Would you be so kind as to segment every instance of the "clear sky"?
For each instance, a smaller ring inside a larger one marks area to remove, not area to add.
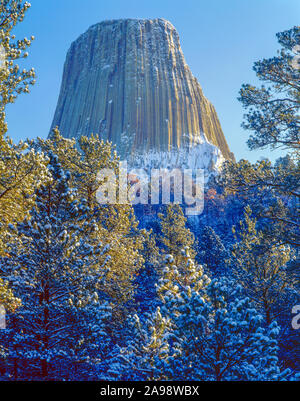
[[[281,152],[255,151],[247,151],[246,141],[249,134],[240,127],[244,112],[237,98],[239,89],[243,83],[256,83],[256,78],[252,68],[253,62],[262,58],[273,57],[279,47],[274,34],[300,24],[300,0],[30,0],[32,6],[23,22],[16,30],[17,36],[28,36],[35,35],[36,39],[29,51],[31,56],[20,65],[35,68],[37,73],[37,82],[30,94],[20,96],[14,105],[8,106],[7,119],[10,136],[15,140],[47,136],[57,103],[66,53],[71,43],[91,25],[106,19],[127,18],[164,18],[170,21],[178,30],[184,55],[193,73],[200,83],[206,96],[215,106],[228,142],[237,159],[246,158],[254,162],[262,156],[274,159],[279,156]]]

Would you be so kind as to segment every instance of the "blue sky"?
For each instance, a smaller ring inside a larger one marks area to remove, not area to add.
[[[125,18],[155,18],[159,17],[167,19],[176,27],[180,35],[182,48],[190,68],[199,81],[207,98],[215,105],[227,140],[237,159],[246,158],[254,162],[261,157],[268,157],[274,160],[282,152],[256,151],[248,151],[246,144],[248,134],[240,126],[244,112],[237,98],[239,89],[243,83],[257,83],[252,67],[253,62],[260,59],[274,56],[279,47],[274,34],[300,24],[300,0],[124,0],[30,0],[32,6],[23,22],[15,31],[18,37],[35,35],[36,39],[29,51],[31,56],[20,65],[35,68],[37,73],[37,83],[29,95],[21,95],[14,105],[8,106],[7,119],[10,136],[15,140],[47,136],[53,117],[58,97],[66,53],[71,43],[91,25],[106,19]]]

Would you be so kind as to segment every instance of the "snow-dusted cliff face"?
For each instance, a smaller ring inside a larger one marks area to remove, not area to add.
[[[103,139],[111,141],[115,144],[120,155],[135,164],[146,164],[169,163],[171,167],[179,167],[178,162],[191,163],[198,168],[216,169],[222,160],[233,158],[226,141],[213,105],[204,97],[201,87],[187,65],[180,45],[178,33],[169,21],[162,19],[147,20],[133,19],[105,21],[95,25],[73,42],[68,52],[65,64],[61,90],[52,126],[58,126],[64,136],[69,138],[98,133]]]

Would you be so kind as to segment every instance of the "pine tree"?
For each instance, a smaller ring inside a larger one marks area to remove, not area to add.
[[[254,71],[263,84],[260,88],[248,84],[241,87],[239,99],[246,110],[243,127],[251,132],[248,142],[249,149],[279,148],[289,151],[287,155],[281,158],[273,164],[266,159],[253,164],[243,159],[238,163],[226,162],[220,180],[227,193],[239,195],[246,199],[258,220],[249,224],[243,231],[243,238],[233,249],[233,256],[237,274],[250,297],[255,301],[256,306],[268,322],[276,318],[282,327],[281,334],[281,355],[284,355],[285,363],[294,366],[297,358],[293,351],[299,346],[294,334],[290,332],[290,311],[293,304],[298,297],[294,287],[295,275],[289,272],[287,264],[293,249],[300,246],[299,227],[299,180],[300,176],[299,149],[299,119],[300,93],[299,78],[300,70],[295,51],[300,42],[300,30],[299,26],[277,34],[277,39],[282,48],[276,57],[259,61],[254,64]],[[293,346],[286,344],[290,341]]]
[[[35,75],[34,68],[28,71],[25,69],[21,70],[16,60],[28,57],[26,50],[34,38],[28,39],[27,38],[16,40],[15,36],[12,32],[19,23],[22,22],[28,9],[30,8],[30,4],[21,0],[7,0],[0,3],[0,95],[0,255],[4,253],[6,240],[6,229],[9,224],[22,220],[32,205],[32,197],[35,188],[44,177],[45,171],[45,161],[42,156],[28,149],[28,145],[22,142],[16,145],[6,136],[7,130],[7,125],[5,121],[5,108],[9,103],[13,103],[19,94],[29,92],[29,86],[35,83],[34,79]]]
[[[232,194],[243,197],[251,207],[259,219],[259,223],[264,232],[269,238],[276,239],[279,244],[283,243],[298,247],[300,243],[299,234],[299,201],[298,186],[300,175],[300,168],[299,157],[288,155],[280,159],[273,165],[269,160],[263,160],[252,164],[244,159],[237,163],[226,162],[219,180],[223,186],[227,195]]]
[[[80,137],[76,148],[76,141],[63,138],[56,128],[50,139],[44,140],[39,138],[32,146],[37,150],[42,150],[45,154],[52,153],[57,155],[64,169],[70,172],[70,185],[78,190],[77,196],[86,200],[91,218],[95,219],[98,229],[94,237],[110,247],[107,252],[110,257],[107,263],[109,269],[104,290],[114,300],[117,316],[121,313],[120,306],[133,299],[135,288],[135,280],[139,270],[144,266],[144,259],[142,255],[144,244],[147,238],[147,232],[138,229],[138,222],[135,217],[133,208],[129,205],[123,204],[112,204],[100,205],[97,201],[96,196],[100,183],[98,179],[98,174],[102,168],[112,169],[118,179],[119,167],[119,159],[114,151],[111,143],[102,141],[97,134],[90,137]]]
[[[14,62],[21,58],[27,58],[29,54],[25,51],[34,39],[32,35],[30,39],[25,38],[15,41],[15,36],[12,32],[17,25],[22,22],[28,9],[31,7],[30,3],[19,0],[6,0],[1,2],[0,7],[0,44],[2,64],[0,71],[0,111],[2,115],[2,121],[4,121],[3,115],[5,106],[10,103],[14,102],[18,94],[29,92],[29,85],[34,85],[35,81],[35,73],[33,68],[28,71],[24,68],[21,72],[19,65]],[[2,124],[0,131],[2,133],[5,126]]]
[[[175,204],[173,205],[168,205],[166,208],[166,213],[164,214],[160,213],[158,216],[160,219],[161,231],[162,235],[159,239],[166,254],[171,254],[174,258],[176,263],[180,262],[182,258],[181,252],[183,248],[188,247],[192,258],[195,256],[195,252],[193,249],[194,241],[195,241],[193,233],[186,227],[186,222],[187,220],[184,215],[182,209],[179,205]]]
[[[176,306],[178,299],[183,293],[190,294],[192,290],[199,292],[203,290],[210,282],[210,278],[206,275],[202,266],[195,263],[191,257],[189,248],[187,247],[181,250],[182,263],[175,265],[175,261],[172,255],[166,255],[162,269],[160,279],[158,280],[157,291],[158,295],[170,314],[172,308]]]
[[[277,380],[291,378],[292,373],[288,370],[281,372],[278,366],[278,354],[277,338],[280,328],[274,321],[268,328],[264,328],[263,318],[255,309],[249,298],[245,297],[242,287],[232,280],[224,279],[210,281],[199,269],[195,269],[186,249],[183,254],[186,259],[186,277],[180,274],[171,255],[167,255],[158,290],[163,302],[162,307],[157,309],[150,319],[142,321],[136,316],[131,324],[135,323],[135,330],[130,325],[130,331],[133,335],[126,347],[121,350],[111,367],[116,377],[133,379],[190,380]]]
[[[245,297],[242,287],[232,280],[222,278],[218,281],[215,279],[211,282],[201,269],[197,269],[188,257],[186,275],[181,278],[177,268],[173,264],[173,258],[169,255],[166,260],[167,266],[164,271],[158,290],[162,297],[164,304],[162,311],[164,318],[170,320],[170,329],[168,335],[167,355],[162,358],[155,358],[155,367],[156,377],[175,380],[276,380],[282,377],[290,377],[290,371],[280,373],[278,366],[278,349],[276,340],[280,329],[274,321],[268,329],[264,329],[263,318],[254,308],[249,299]]]
[[[299,92],[300,65],[294,63],[295,52],[294,51],[295,47],[300,45],[300,27],[295,25],[292,29],[276,34],[278,41],[281,46],[278,56],[268,59],[264,59],[255,63],[253,68],[259,80],[268,85],[268,88],[264,85],[258,88],[248,84],[243,85],[240,91],[240,100],[248,112],[245,116],[245,120],[243,124],[244,128],[253,132],[248,141],[248,145],[250,149],[262,148],[268,146],[272,148],[289,148],[299,150],[300,145],[299,128],[300,121],[299,112],[300,103]]]
[[[9,287],[7,282],[4,282],[4,280],[0,279],[0,307],[4,307],[6,311],[14,312],[21,304],[21,300],[15,297],[13,293]]]
[[[106,351],[109,343],[104,327],[104,322],[110,315],[109,306],[97,288],[103,285],[107,271],[106,263],[105,247],[93,239],[92,231],[97,230],[97,224],[89,218],[88,208],[85,202],[79,202],[76,198],[76,192],[68,187],[69,175],[63,171],[57,161],[56,156],[51,156],[49,167],[52,178],[47,183],[36,190],[36,205],[30,213],[30,219],[25,219],[12,234],[12,242],[7,255],[0,262],[0,271],[10,284],[13,291],[22,300],[22,307],[13,315],[8,315],[8,329],[4,334],[0,333],[8,354],[7,365],[8,373],[15,378],[71,378],[82,377],[90,371],[92,362],[96,363]],[[16,236],[19,241],[13,241]]]
[[[276,237],[279,244],[283,242],[296,246],[300,246],[299,229],[299,190],[300,168],[299,156],[300,142],[300,119],[299,115],[300,105],[300,65],[294,62],[298,60],[295,53],[295,48],[300,45],[300,27],[296,26],[291,29],[277,34],[277,38],[281,48],[278,56],[268,59],[264,59],[255,63],[253,68],[259,80],[264,83],[260,88],[249,84],[242,85],[239,100],[247,111],[243,125],[245,129],[251,132],[248,142],[249,149],[279,148],[290,151],[287,157],[289,162],[272,164],[264,160],[253,164],[241,159],[240,163],[226,162],[221,181],[229,193],[242,193],[249,197],[260,195],[260,200],[251,206],[258,216],[267,220],[268,227],[273,226],[269,232],[270,237]],[[266,197],[272,197],[272,203],[265,201]]]
[[[174,334],[174,324],[171,318],[178,313],[177,308],[181,298],[181,291],[190,294],[191,289],[200,290],[204,288],[209,282],[209,278],[205,275],[201,266],[196,265],[190,257],[188,246],[181,251],[182,263],[178,268],[174,264],[174,258],[170,255],[166,255],[163,266],[160,270],[160,275],[157,286],[157,294],[160,299],[160,305],[152,312],[144,314],[140,317],[136,314],[128,319],[128,327],[123,334],[125,337],[125,344],[121,347],[117,347],[115,354],[110,364],[111,366],[110,372],[113,377],[124,380],[141,380],[152,379],[163,380],[167,378],[166,372],[160,371],[157,367],[165,360],[180,353],[177,344],[177,340]]]
[[[210,272],[214,275],[224,275],[227,271],[227,260],[229,256],[220,238],[210,226],[205,226],[198,240],[197,253],[197,258],[201,264],[206,265]]]
[[[124,380],[146,380],[161,379],[165,378],[156,369],[157,360],[163,359],[167,357],[169,352],[169,347],[168,340],[171,335],[171,322],[169,318],[163,317],[158,306],[152,314],[147,313],[142,321],[137,315],[128,316],[128,326],[125,332],[126,340],[124,346],[117,346],[109,364],[110,366],[108,373],[111,379]]]
[[[46,161],[43,155],[29,149],[26,143],[22,142],[16,145],[8,138],[4,138],[0,133],[0,255],[5,253],[7,238],[7,230],[10,224],[15,224],[23,219],[27,216],[30,209],[34,203],[34,197],[35,188],[39,186],[47,177]]]
[[[231,380],[278,380],[292,375],[290,371],[280,372],[278,365],[277,350],[278,350],[276,338],[279,332],[279,327],[274,321],[268,329],[263,329],[262,318],[253,307],[249,299],[243,295],[242,287],[231,281],[222,279],[218,282],[215,278],[207,288],[207,300],[202,297],[200,292],[194,291],[190,294],[183,293],[182,301],[177,313],[173,318],[176,326],[174,333],[181,350],[179,355],[171,356],[164,360],[160,360],[157,368],[164,372],[169,379],[178,380],[214,380],[218,381]]]

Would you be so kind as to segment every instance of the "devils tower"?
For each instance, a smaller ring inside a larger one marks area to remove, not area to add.
[[[229,149],[214,107],[205,97],[199,84],[186,63],[180,44],[178,33],[171,23],[163,19],[125,19],[105,21],[92,26],[72,44],[67,54],[60,93],[52,127],[58,126],[62,134],[68,138],[78,138],[82,135],[97,133],[104,139],[114,143],[122,158],[139,157],[144,160],[146,155],[170,154],[182,149],[193,149],[202,145],[201,151],[197,153],[196,158],[206,158],[204,165],[217,162],[221,158],[232,159],[233,155]]]

